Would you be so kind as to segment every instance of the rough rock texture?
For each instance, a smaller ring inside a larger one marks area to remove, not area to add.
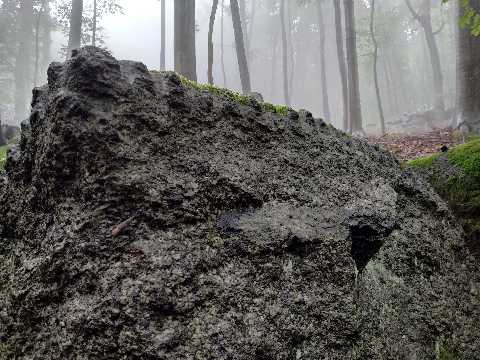
[[[175,73],[150,74],[142,63],[118,61],[101,50],[83,48],[64,64],[53,64],[48,71],[48,85],[34,91],[32,116],[23,126],[20,148],[9,153],[6,178],[0,187],[0,358],[14,359],[435,359],[440,353],[457,355],[459,359],[477,359],[480,351],[479,268],[463,243],[462,233],[444,203],[424,181],[402,171],[392,155],[339,132],[305,112],[300,115],[292,111],[286,120],[264,111],[254,99],[249,107],[182,86]]]

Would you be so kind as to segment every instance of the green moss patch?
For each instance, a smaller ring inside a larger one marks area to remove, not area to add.
[[[202,91],[206,91],[214,95],[224,98],[242,105],[250,106],[255,101],[252,97],[241,94],[237,92],[222,88],[209,84],[202,84],[188,79],[182,76],[180,76],[181,81],[183,86],[193,88]],[[276,105],[264,102],[260,104],[264,111],[280,115],[281,116],[287,116],[289,110],[293,110],[287,106],[283,105]]]
[[[4,146],[0,147],[0,170],[3,170],[5,165],[6,159],[7,154],[8,146]]]
[[[419,168],[431,168],[436,160],[438,159],[440,155],[438,154],[433,154],[435,155],[426,156],[422,157],[412,160],[407,163],[407,166]]]
[[[452,149],[447,155],[449,161],[457,166],[462,169],[465,175],[473,177],[478,180],[480,180],[480,139],[476,139],[474,140],[462,145],[460,145]]]

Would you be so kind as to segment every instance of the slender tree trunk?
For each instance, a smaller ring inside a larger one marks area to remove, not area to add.
[[[274,98],[276,89],[276,78],[277,58],[278,37],[278,32],[274,32],[276,33],[271,37],[273,38],[272,55],[271,76],[271,89],[270,94],[271,98]]]
[[[223,84],[224,88],[227,88],[227,80],[225,66],[225,59],[224,52],[225,54],[224,37],[224,13],[225,11],[224,0],[222,0],[221,7],[221,58],[221,65],[223,80]]]
[[[49,3],[50,2],[46,1],[44,11],[43,21],[41,22],[42,36],[41,61],[41,68],[44,72],[48,67],[51,60],[51,49],[52,41],[51,36],[53,24],[53,21],[50,14],[50,8]]]
[[[341,10],[341,5],[339,0],[333,0],[335,15],[336,42],[338,62],[342,88],[343,114],[343,130],[348,132],[348,125],[349,121],[348,118],[349,114],[348,107],[348,94],[347,73],[345,59],[344,47],[343,36]]]
[[[381,134],[384,135],[385,133],[385,120],[382,100],[379,86],[378,71],[377,67],[378,61],[378,45],[375,34],[374,22],[375,18],[375,0],[371,0],[370,13],[370,31],[372,42],[374,46],[373,61],[373,69],[375,89],[377,100],[380,122]]]
[[[346,35],[347,65],[349,97],[349,127],[352,133],[358,135],[363,135],[364,133],[362,125],[362,118],[360,98],[359,83],[358,61],[356,43],[355,19],[354,12],[354,4],[353,0],[344,0],[345,13]]]
[[[39,42],[40,35],[39,37],[40,31],[40,26],[46,3],[46,0],[42,0],[41,6],[37,15],[35,31],[35,54],[34,75],[34,87],[37,87],[38,79],[40,56],[40,46]]]
[[[92,31],[92,46],[96,46],[96,42],[97,24],[97,0],[94,0],[93,18]]]
[[[72,54],[72,50],[80,48],[81,44],[82,27],[83,5],[83,0],[72,0],[72,6],[70,20],[70,25],[68,47],[67,58],[70,58]]]
[[[322,6],[322,2],[319,1],[317,4],[318,16],[319,27],[320,43],[320,55],[321,75],[322,97],[323,110],[323,114],[326,120],[330,121],[331,116],[330,112],[328,92],[327,85],[326,66],[325,45],[325,28],[323,12]]]
[[[431,0],[422,0],[420,11],[417,13],[414,9],[410,1],[411,0],[405,0],[407,5],[413,16],[419,23],[423,29],[426,42],[428,47],[430,58],[433,74],[434,100],[434,109],[438,116],[444,116],[445,108],[443,88],[443,76],[440,59],[440,56],[434,33],[432,26],[431,15]]]
[[[250,47],[249,43],[249,39],[247,29],[247,23],[246,4],[246,0],[238,0],[240,13],[240,18],[242,26],[243,38],[245,49],[247,49]],[[247,52],[247,56],[248,58],[248,54]],[[248,60],[247,58],[247,62],[248,64]]]
[[[213,0],[212,8],[210,18],[209,24],[208,39],[208,80],[209,84],[213,84],[214,83],[213,76],[213,58],[214,54],[213,43],[213,35],[215,20],[218,4],[218,0]]]
[[[165,71],[166,67],[166,4],[165,0],[161,0],[161,42],[160,63],[160,69],[161,71]]]
[[[294,41],[292,27],[292,23],[291,8],[292,2],[288,2],[287,13],[287,26],[288,40],[287,47],[289,50],[290,72],[289,73],[289,94],[290,102],[293,102],[294,93],[293,93],[295,73],[295,54]]]
[[[280,16],[281,24],[282,46],[282,60],[283,80],[284,98],[286,106],[290,106],[289,86],[288,75],[288,57],[287,40],[285,22],[285,0],[281,0],[280,5]]]
[[[242,89],[244,94],[251,94],[251,86],[250,77],[249,73],[247,60],[245,52],[244,40],[241,21],[240,17],[240,13],[237,0],[230,0],[231,11],[233,24],[236,47],[237,58],[238,62],[241,81],[242,85]]]
[[[251,60],[251,51],[253,35],[254,24],[256,12],[256,0],[251,0],[251,4],[250,19],[247,37],[249,40],[247,44],[247,51],[246,49],[247,55],[247,60],[251,70],[253,70],[251,64],[250,66]]]
[[[174,45],[175,71],[193,81],[197,81],[196,68],[195,33],[195,0],[182,0],[174,2],[174,25],[175,29],[174,34]]]
[[[27,109],[27,94],[31,85],[31,77],[30,62],[32,57],[31,50],[33,39],[33,28],[32,24],[33,14],[33,0],[22,0],[20,3],[20,15],[19,40],[17,52],[16,54],[14,78],[15,82],[15,122],[18,124],[26,118],[28,110]]]
[[[460,29],[457,34],[457,95],[458,117],[458,123],[467,127],[469,131],[480,133],[480,44],[480,37],[473,36],[468,28]],[[480,0],[470,0],[470,6],[478,13],[480,13]],[[458,18],[461,19],[464,14],[464,9],[458,4]]]

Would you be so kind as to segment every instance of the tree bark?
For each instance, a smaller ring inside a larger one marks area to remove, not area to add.
[[[18,124],[26,118],[28,110],[27,109],[27,94],[31,85],[31,77],[30,62],[32,57],[31,50],[33,39],[33,27],[32,23],[33,15],[33,0],[22,0],[20,4],[20,15],[19,40],[17,52],[16,54],[14,78],[15,82],[15,122]]]
[[[37,15],[35,31],[35,54],[34,75],[34,87],[37,87],[39,70],[40,54],[40,43],[39,45],[40,39],[40,26],[42,18],[43,13],[45,12],[46,0],[42,0],[40,10],[39,8],[39,12]]]
[[[284,98],[286,106],[290,106],[289,86],[288,73],[288,57],[287,40],[285,22],[285,0],[281,0],[280,5],[280,16],[281,24],[282,46],[282,64],[283,80]]]
[[[244,94],[251,94],[251,85],[250,78],[245,50],[243,34],[239,8],[237,0],[230,0],[232,19],[233,24],[236,47],[237,58],[242,86],[242,90]]]
[[[218,0],[213,0],[212,8],[210,18],[209,24],[208,39],[208,81],[209,85],[214,83],[213,76],[213,55],[214,57],[213,50],[213,35],[215,20],[218,4]]]
[[[347,65],[349,100],[349,128],[352,134],[357,135],[364,135],[362,124],[362,118],[360,98],[358,62],[357,54],[356,41],[354,6],[353,0],[344,0],[345,13],[346,35]]]
[[[222,0],[221,7],[221,58],[221,65],[223,80],[223,84],[224,88],[227,88],[227,80],[225,66],[225,59],[224,54],[225,50],[224,41],[224,13],[225,11],[224,0]]]
[[[320,54],[321,76],[322,96],[323,114],[326,120],[329,121],[331,116],[330,112],[328,92],[327,85],[326,66],[325,45],[325,28],[323,12],[322,6],[322,2],[318,1],[317,5],[318,15],[319,28],[320,42]]]
[[[247,22],[246,5],[245,0],[238,0],[240,13],[240,18],[242,26],[243,38],[245,49],[249,49],[249,39],[247,31]],[[247,62],[248,64],[248,60],[247,58]]]
[[[419,23],[423,29],[426,42],[428,47],[430,58],[433,74],[434,102],[434,109],[438,116],[444,116],[445,110],[443,87],[443,76],[440,59],[440,56],[434,33],[432,26],[431,15],[431,0],[422,0],[420,11],[417,13],[414,9],[410,1],[411,0],[405,0],[408,7],[413,16]]]
[[[92,33],[92,46],[96,46],[96,42],[97,24],[97,0],[94,0],[93,16]]]
[[[333,0],[335,16],[336,41],[337,53],[341,82],[342,90],[343,112],[343,130],[348,132],[348,112],[348,94],[347,73],[345,59],[344,47],[343,36],[341,12],[341,5],[339,0]]]
[[[458,118],[458,125],[463,125],[467,127],[469,131],[480,133],[480,44],[480,37],[473,36],[468,28],[458,29],[457,38],[457,96]],[[470,6],[478,13],[480,13],[480,0],[470,0]],[[463,17],[465,11],[459,4],[457,12],[459,19]]]
[[[174,2],[174,55],[175,63],[174,67],[176,72],[193,81],[197,81],[196,68],[195,33],[195,0],[183,0]]]
[[[375,14],[375,0],[371,0],[370,13],[370,33],[373,45],[374,45],[373,62],[373,70],[375,89],[377,101],[380,120],[381,135],[385,135],[385,120],[382,100],[379,86],[378,71],[377,67],[378,61],[378,44],[376,39],[374,26]]]
[[[166,4],[165,0],[161,0],[161,41],[160,62],[160,69],[161,71],[165,71],[166,67],[166,16]]]
[[[82,27],[83,5],[83,0],[72,0],[72,5],[70,19],[70,23],[69,38],[68,45],[67,58],[70,58],[72,54],[72,50],[80,48],[81,44]]]

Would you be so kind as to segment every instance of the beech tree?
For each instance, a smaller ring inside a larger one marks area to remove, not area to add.
[[[284,99],[287,106],[291,106],[290,100],[289,89],[288,66],[288,47],[286,30],[285,19],[285,0],[280,0],[280,22],[281,26],[282,46],[282,63],[283,83]]]
[[[473,10],[478,14],[480,11],[480,0],[470,0],[468,8],[458,5],[457,8],[457,19],[462,22],[462,26],[457,30],[457,104],[459,124],[467,126],[470,131],[480,132],[480,56],[480,38],[475,32],[475,28],[471,29],[463,19],[468,16],[467,12]]]
[[[72,54],[72,50],[77,49],[81,46],[82,30],[83,5],[83,0],[72,0],[72,4],[70,18],[69,38],[68,43],[67,54],[67,58],[70,58]]]
[[[213,84],[213,49],[213,33],[215,21],[216,14],[218,6],[218,0],[213,0],[212,8],[210,18],[209,24],[208,39],[208,67],[207,71],[208,75],[208,80],[209,84]]]
[[[239,5],[237,0],[230,0],[230,4],[234,31],[236,50],[242,87],[243,94],[251,94],[251,85],[249,72],[245,49],[243,32],[242,27]]]
[[[165,0],[161,0],[161,42],[160,63],[160,70],[164,71],[166,66],[165,67],[166,61],[166,22],[165,24],[166,18],[166,5]]]
[[[320,55],[321,77],[322,94],[323,116],[329,121],[331,116],[330,113],[329,100],[328,93],[326,72],[325,36],[325,27],[324,20],[323,11],[322,7],[323,1],[317,1],[318,20],[320,41]]]
[[[348,121],[349,125],[348,128],[352,134],[359,135],[364,135],[364,132],[362,124],[362,117],[360,97],[358,63],[355,24],[354,5],[353,0],[344,0],[345,21],[346,31],[347,72],[348,76],[348,115],[349,113]]]
[[[337,56],[339,68],[340,78],[342,91],[343,113],[343,130],[348,132],[349,125],[348,121],[349,117],[348,106],[348,95],[347,72],[345,58],[342,22],[341,4],[339,0],[333,0],[334,9],[335,25],[336,46],[337,50]]]
[[[193,81],[197,81],[196,68],[195,28],[195,0],[174,1],[174,65],[175,71]]]
[[[16,54],[15,63],[14,79],[15,83],[15,122],[19,123],[24,120],[27,115],[27,95],[29,92],[28,88],[31,87],[31,67],[30,67],[32,56],[33,30],[32,19],[34,18],[33,11],[33,0],[22,0],[20,3],[20,9],[19,40]]]
[[[429,52],[433,75],[434,101],[434,109],[438,116],[443,116],[445,109],[443,86],[443,75],[442,71],[439,51],[435,36],[438,32],[434,31],[433,29],[431,17],[431,0],[422,0],[418,11],[415,10],[410,0],[405,0],[406,3],[413,17],[422,27]]]

